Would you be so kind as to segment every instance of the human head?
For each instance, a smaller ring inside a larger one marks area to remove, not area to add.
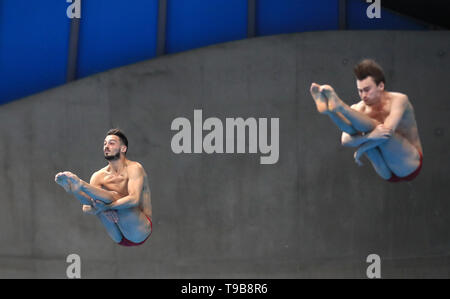
[[[117,160],[120,158],[121,154],[126,155],[128,148],[128,141],[126,135],[119,129],[115,128],[109,130],[106,135],[104,142],[104,147],[103,147],[105,158],[109,161]]]
[[[370,105],[374,104],[380,100],[385,88],[385,78],[383,70],[380,65],[371,59],[364,59],[354,67],[354,70],[353,70],[357,80],[357,87],[360,98],[367,104]]]

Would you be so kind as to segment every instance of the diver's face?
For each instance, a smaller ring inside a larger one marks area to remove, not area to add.
[[[362,80],[357,80],[357,87],[359,95],[362,101],[363,100],[366,105],[371,105],[375,104],[379,101],[380,101],[382,94],[384,90],[384,84],[385,83],[381,82],[377,85],[374,80],[371,76],[368,77]]]
[[[114,135],[109,135],[105,138],[104,143],[103,150],[105,159],[109,160],[107,161],[112,161],[117,160],[120,158],[120,154],[122,149],[122,145],[119,137]]]

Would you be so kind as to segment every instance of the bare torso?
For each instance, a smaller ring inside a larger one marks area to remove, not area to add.
[[[405,97],[405,95],[400,93],[394,92],[385,92],[385,96],[379,105],[373,106],[366,105],[362,100],[354,106],[355,109],[380,122],[380,123],[384,123],[386,119],[391,113],[391,107],[393,102]],[[421,142],[419,136],[418,130],[413,107],[411,103],[407,100],[406,108],[403,114],[400,122],[394,132],[402,136],[418,149],[421,152],[423,152]]]
[[[151,230],[148,218],[152,219],[152,211],[150,191],[147,174],[143,170],[143,183],[138,205],[132,208],[116,209],[119,220],[117,224],[122,233],[127,239],[134,240],[146,239]],[[105,190],[117,192],[120,197],[124,197],[129,195],[128,187],[129,175],[129,170],[134,167],[143,167],[138,163],[133,161],[127,160],[124,168],[119,173],[114,173],[109,165],[103,168],[97,172],[99,185]]]

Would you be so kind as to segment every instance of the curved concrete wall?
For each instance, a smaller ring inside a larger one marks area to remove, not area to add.
[[[339,32],[329,31],[275,36],[228,43],[161,58],[113,70],[0,107],[0,170],[1,207],[0,212],[0,277],[66,277],[66,256],[77,253],[82,259],[82,277],[215,278],[366,277],[366,257],[374,252],[382,258],[382,277],[448,277],[450,270],[449,146],[449,94],[448,75],[450,68],[449,32]],[[339,145],[340,133],[327,118],[317,114],[308,90],[312,81],[331,84],[348,103],[358,100],[351,67],[365,56],[377,59],[386,71],[388,89],[408,94],[414,106],[424,149],[424,165],[421,175],[412,183],[390,184],[378,178],[369,165],[360,168],[353,161],[353,150]],[[66,194],[53,180],[58,171],[71,170],[87,181],[93,171],[105,165],[101,150],[105,131],[114,126],[122,127],[130,140],[129,158],[141,162],[149,174],[153,200],[154,231],[149,241],[138,248],[124,248],[114,244],[94,216],[84,215],[77,201]],[[171,122],[179,116],[194,120],[194,109],[203,109],[203,118],[216,117],[225,122],[225,118],[279,118],[279,160],[276,164],[262,165],[257,154],[174,154],[171,148],[171,141],[176,132],[171,130]]]

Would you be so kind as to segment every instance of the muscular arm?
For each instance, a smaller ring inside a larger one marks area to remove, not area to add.
[[[366,152],[371,149],[376,147],[385,142],[392,136],[392,130],[390,129],[385,127],[384,124],[380,124],[371,132],[367,135],[367,141],[361,145],[355,153],[354,156],[355,160],[357,164],[362,165],[360,161],[361,156]]]
[[[387,141],[392,135],[392,130],[387,128],[383,125],[379,125],[372,131],[368,133],[364,134],[358,133],[360,134],[350,135],[344,132],[341,139],[342,145],[352,147],[356,147],[360,146],[363,148],[369,149],[375,146],[363,146],[367,143],[375,144],[378,145],[382,143]]]
[[[144,172],[142,167],[136,165],[129,169],[128,188],[128,195],[119,199],[112,203],[107,205],[107,209],[116,209],[114,210],[130,208],[138,206],[141,196],[143,187],[144,179]]]
[[[369,141],[368,135],[363,135],[360,133],[353,135],[351,135],[345,132],[344,131],[341,138],[341,142],[343,146],[353,147],[357,147],[366,142]]]
[[[135,165],[137,166],[130,167],[128,171],[128,186],[127,184],[128,191],[128,195],[124,197],[118,199],[110,204],[106,204],[96,205],[97,213],[110,210],[117,210],[130,208],[138,206],[141,196],[143,187],[144,179],[144,169],[139,165]]]
[[[389,129],[393,131],[394,132],[402,119],[408,104],[408,99],[406,95],[401,95],[394,99],[393,100],[391,106],[390,112],[388,116],[385,120],[383,124],[384,127]]]
[[[358,163],[360,157],[367,151],[373,148],[378,146],[382,143],[387,141],[390,138],[402,119],[408,104],[408,99],[406,95],[401,95],[393,100],[391,107],[390,112],[384,123],[376,127],[372,132],[368,134],[368,137],[365,143],[360,143],[362,144],[355,153],[355,159]]]
[[[363,133],[358,133],[353,135],[343,132],[341,139],[342,145],[352,147],[356,147],[361,146],[359,150],[366,151],[382,143],[387,141],[392,135],[395,129],[400,121],[403,114],[404,110],[402,111],[399,107],[400,104],[396,104],[394,108],[394,112],[392,113],[386,118],[385,123],[377,125],[371,132]],[[371,143],[367,146],[366,143]]]

